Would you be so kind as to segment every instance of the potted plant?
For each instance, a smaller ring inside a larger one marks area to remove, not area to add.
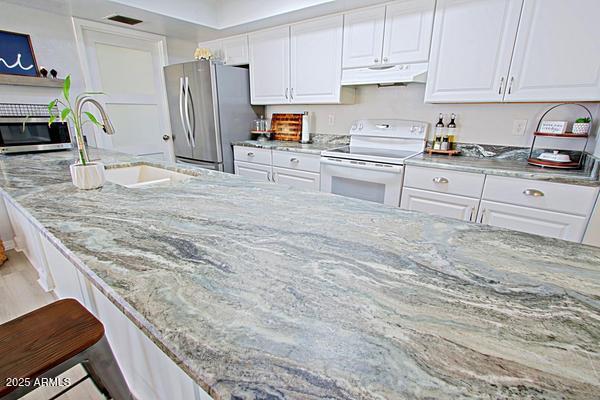
[[[94,189],[102,187],[106,181],[104,165],[98,162],[90,162],[85,144],[83,133],[83,126],[87,123],[91,123],[104,129],[104,125],[100,123],[92,113],[86,111],[82,112],[79,111],[82,100],[89,99],[89,96],[95,94],[103,94],[100,92],[85,92],[78,95],[74,101],[75,107],[73,107],[70,94],[71,79],[69,74],[65,79],[62,92],[62,99],[54,99],[48,105],[48,109],[51,115],[49,125],[57,119],[63,122],[71,122],[75,130],[75,137],[78,154],[78,162],[69,166],[73,184],[81,189]],[[59,105],[62,107],[58,115],[53,114],[53,109]]]
[[[588,134],[590,130],[591,126],[591,119],[586,117],[587,118],[581,118],[577,119],[573,125],[572,132],[574,134]]]

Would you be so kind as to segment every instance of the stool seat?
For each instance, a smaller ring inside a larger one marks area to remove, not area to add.
[[[32,380],[63,366],[87,351],[102,345],[104,341],[104,326],[90,312],[74,299],[62,299],[0,325],[0,398],[19,388],[14,386],[6,386],[7,378],[28,378]]]

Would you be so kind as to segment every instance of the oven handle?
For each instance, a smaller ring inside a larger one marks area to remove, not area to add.
[[[348,160],[338,161],[334,161],[330,159],[326,158],[321,158],[321,164],[342,167],[347,167],[381,172],[400,173],[402,172],[403,168],[402,166],[394,165],[389,167],[387,166],[377,166],[370,163],[368,164],[363,164],[353,163]]]

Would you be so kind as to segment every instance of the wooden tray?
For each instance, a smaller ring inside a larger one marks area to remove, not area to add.
[[[577,169],[581,167],[580,162],[558,162],[547,160],[543,160],[536,158],[528,158],[528,163],[535,166],[552,168],[563,169]]]
[[[458,155],[460,154],[460,150],[441,150],[437,149],[427,148],[426,151],[429,155],[436,154],[444,154],[450,156]]]
[[[590,135],[588,134],[575,134],[568,132],[567,132],[560,134],[547,133],[539,132],[534,132],[534,135],[537,136],[555,137],[560,138],[586,138]]]
[[[302,118],[303,114],[281,114],[273,113],[271,121],[271,129],[274,133],[273,140],[294,141],[298,141],[301,139],[302,123]]]

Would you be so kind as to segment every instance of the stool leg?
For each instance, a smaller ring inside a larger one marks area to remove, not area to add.
[[[86,359],[82,364],[98,388],[105,396],[107,395],[116,400],[136,400],[131,393],[116,361],[105,335],[101,340],[85,351],[83,355]]]

